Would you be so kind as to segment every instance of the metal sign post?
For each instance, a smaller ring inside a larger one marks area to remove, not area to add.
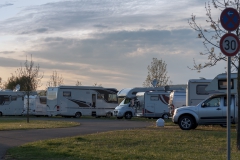
[[[225,54],[227,57],[227,159],[230,160],[231,149],[230,147],[231,143],[230,139],[231,135],[231,107],[230,109],[231,105],[231,56],[235,56],[239,51],[239,46],[240,46],[238,37],[230,32],[235,30],[239,27],[240,21],[240,19],[239,14],[237,10],[233,8],[227,8],[223,10],[220,17],[221,24],[224,29],[228,31],[228,33],[223,36],[222,37],[220,41],[220,48],[223,54]]]

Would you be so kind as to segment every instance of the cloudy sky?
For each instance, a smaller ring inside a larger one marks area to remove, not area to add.
[[[203,77],[213,79],[217,74],[225,72],[226,63],[218,64],[216,67],[204,69],[200,74],[187,68],[193,66],[193,58],[198,62],[205,62],[207,57],[199,55],[199,52],[204,52],[204,48],[200,39],[196,38],[198,33],[189,27],[188,21],[194,13],[197,17],[197,21],[204,27],[208,27],[206,23],[205,0],[179,0],[175,1],[163,0],[65,0],[0,0],[0,76],[5,82],[24,61],[32,55],[34,63],[40,65],[40,71],[45,73],[42,82],[42,88],[46,88],[46,83],[54,70],[62,75],[65,85],[75,85],[77,80],[84,85],[102,84],[103,87],[113,87],[119,89],[133,87],[141,87],[147,75],[147,66],[151,64],[152,58],[156,58],[164,60],[167,65],[168,75],[173,84],[186,84],[188,80]],[[219,17],[220,12],[214,12],[212,16]]]

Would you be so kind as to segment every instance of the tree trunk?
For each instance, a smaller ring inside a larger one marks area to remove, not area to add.
[[[29,98],[30,95],[28,91],[27,93],[27,123],[29,123],[29,102],[30,96]]]
[[[237,149],[240,150],[240,107],[239,109],[240,101],[240,66],[239,64],[238,71],[237,85],[238,83],[237,88],[238,95],[237,93],[238,100],[236,101],[238,101],[237,104],[238,110],[237,117],[238,115],[237,120],[237,127],[236,125],[237,129]],[[239,56],[239,60],[238,62],[240,63],[240,58]]]

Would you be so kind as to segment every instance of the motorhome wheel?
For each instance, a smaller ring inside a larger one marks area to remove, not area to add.
[[[111,112],[107,112],[106,114],[106,118],[110,118],[112,116]]]
[[[131,119],[132,117],[132,113],[131,112],[127,112],[126,114],[125,112],[125,119]]]
[[[165,119],[169,119],[169,115],[167,114],[163,114],[162,118]]]
[[[80,118],[81,117],[81,113],[80,112],[76,112],[75,117],[76,118]]]
[[[179,127],[183,130],[188,130],[192,129],[194,123],[193,119],[189,116],[182,116],[179,121],[178,123]]]
[[[117,119],[122,119],[124,117],[117,117]]]

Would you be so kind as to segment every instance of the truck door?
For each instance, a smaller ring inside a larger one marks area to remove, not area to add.
[[[221,103],[221,97],[213,97],[209,99],[208,99],[202,103],[199,109],[199,123],[203,123],[205,124],[209,123],[213,124],[214,123],[218,123],[224,120],[224,118],[222,114],[223,110]]]
[[[227,96],[223,97],[223,105],[222,106],[223,110],[222,114],[224,121],[225,119],[224,123],[227,123],[227,97],[225,97]],[[231,108],[230,106],[231,109],[231,113],[230,111],[231,115],[231,119],[234,118],[234,96],[231,96],[231,101],[230,99],[231,105],[230,103]]]

